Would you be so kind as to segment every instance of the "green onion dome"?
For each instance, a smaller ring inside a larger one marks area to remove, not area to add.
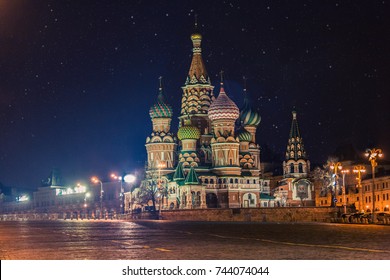
[[[157,102],[150,108],[149,112],[150,116],[152,119],[157,118],[172,118],[173,113],[172,108],[169,104],[165,103],[164,96],[162,92],[162,91],[161,87],[160,89]]]
[[[200,130],[196,127],[192,125],[191,126],[190,120],[186,120],[184,126],[181,126],[178,131],[178,139],[180,140],[187,139],[191,139],[198,140],[200,137]]]
[[[242,109],[241,108],[240,119],[241,123],[243,126],[250,125],[254,126],[258,126],[261,120],[261,118],[258,112],[255,111],[251,108],[249,100],[245,89],[244,92],[244,105]]]
[[[252,138],[252,137],[251,133],[244,129],[243,129],[239,131],[237,136],[238,136],[240,142],[251,142]]]
[[[261,119],[260,115],[256,112],[249,108],[249,109],[242,111],[240,117],[241,122],[244,126],[249,125],[258,126],[261,120]]]

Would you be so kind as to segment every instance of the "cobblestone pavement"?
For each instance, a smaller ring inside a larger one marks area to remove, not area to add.
[[[149,221],[82,221],[78,220],[66,221],[34,221],[0,222],[0,260],[96,260],[179,259],[183,260],[198,259],[246,259],[280,260],[291,259],[318,260],[338,260],[381,259],[390,260],[390,226],[369,225],[333,224],[314,223],[310,224],[245,223],[232,223]]]

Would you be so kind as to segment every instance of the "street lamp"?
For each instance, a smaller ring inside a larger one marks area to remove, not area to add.
[[[374,148],[372,149],[367,149],[365,155],[367,157],[371,164],[372,170],[372,178],[373,182],[372,193],[372,221],[374,224],[376,220],[375,211],[375,168],[377,165],[377,158],[381,158],[383,156],[382,151],[381,149]]]
[[[130,207],[132,213],[132,189],[133,185],[136,180],[136,176],[132,174],[128,174],[124,176],[124,181],[129,184],[130,184]],[[123,197],[123,202],[124,200],[124,195]],[[124,206],[123,209],[124,211]]]
[[[90,198],[90,194],[88,191],[86,194],[85,192],[84,203],[84,208],[85,218],[88,218],[89,219],[88,215],[88,211],[87,206],[88,208],[87,199],[89,196]]]
[[[343,181],[343,200],[344,214],[346,214],[346,192],[345,179],[345,175],[349,173],[349,170],[347,169],[343,169],[345,170],[341,170]]]
[[[118,176],[114,173],[112,173],[111,176],[111,178],[120,182],[120,213],[123,214],[124,214],[124,190],[123,186],[124,176]]]
[[[358,166],[354,166],[353,171],[354,173],[358,173],[357,174],[356,180],[358,181],[358,189],[360,189],[361,195],[361,197],[359,203],[359,208],[361,212],[364,212],[363,201],[364,200],[363,193],[363,189],[361,185],[361,173],[367,172],[365,166],[361,165],[356,165]]]
[[[159,205],[159,219],[161,216],[162,198],[163,194],[162,192],[161,177],[161,168],[164,168],[165,166],[165,164],[161,162],[157,164],[158,170],[158,188],[160,196]]]
[[[100,218],[102,218],[102,208],[103,192],[103,184],[101,180],[100,180],[96,177],[92,177],[91,180],[92,182],[96,184],[96,183],[100,183]]]
[[[110,177],[121,182],[120,188],[121,206],[121,214],[124,214],[125,203],[124,190],[123,182],[131,184],[135,182],[136,178],[134,175],[130,174],[125,174],[122,176],[118,176],[114,173],[112,173]]]
[[[335,205],[333,206],[337,207],[337,192],[336,194],[337,186],[337,177],[338,179],[337,171],[342,169],[342,166],[340,162],[336,162],[338,163],[333,163],[330,165],[330,169],[333,170],[334,174],[334,196],[333,201]]]
[[[90,193],[85,193],[84,202],[84,207],[86,208],[88,206],[87,203],[87,198],[90,197]]]

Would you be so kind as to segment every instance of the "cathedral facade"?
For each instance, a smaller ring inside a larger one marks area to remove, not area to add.
[[[191,35],[193,46],[192,60],[182,91],[178,133],[172,131],[171,124],[173,113],[172,107],[166,102],[160,80],[160,85],[157,100],[149,111],[153,129],[145,144],[147,153],[146,177],[140,187],[156,187],[156,199],[160,201],[160,209],[228,208],[253,207],[266,207],[273,206],[274,200],[269,194],[269,181],[261,179],[260,160],[260,148],[256,141],[256,131],[261,119],[259,113],[252,109],[246,89],[244,92],[244,106],[240,109],[229,97],[229,93],[225,91],[222,76],[219,94],[214,94],[214,86],[212,85],[203,60],[201,48],[202,35],[197,32]]]

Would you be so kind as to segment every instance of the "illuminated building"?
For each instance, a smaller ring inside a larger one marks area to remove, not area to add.
[[[222,78],[219,94],[215,97],[209,75],[202,57],[201,45],[202,35],[197,32],[191,35],[193,46],[193,53],[189,71],[182,89],[181,105],[177,137],[171,130],[171,124],[173,113],[172,107],[165,102],[160,78],[160,85],[156,103],[152,105],[149,112],[152,122],[153,132],[146,138],[147,163],[145,180],[141,184],[141,188],[155,188],[156,202],[163,209],[222,208],[273,206],[273,198],[269,196],[269,180],[261,180],[260,159],[260,148],[256,141],[256,131],[261,119],[259,114],[251,106],[246,89],[244,91],[244,105],[241,111],[225,90]]]
[[[310,170],[310,162],[307,158],[302,138],[299,130],[297,118],[297,114],[294,110],[292,113],[292,122],[285,156],[285,160],[283,163],[283,179],[278,182],[278,186],[274,189],[274,194],[276,198],[276,204],[279,206],[315,206],[315,198],[314,187],[308,177]]]

